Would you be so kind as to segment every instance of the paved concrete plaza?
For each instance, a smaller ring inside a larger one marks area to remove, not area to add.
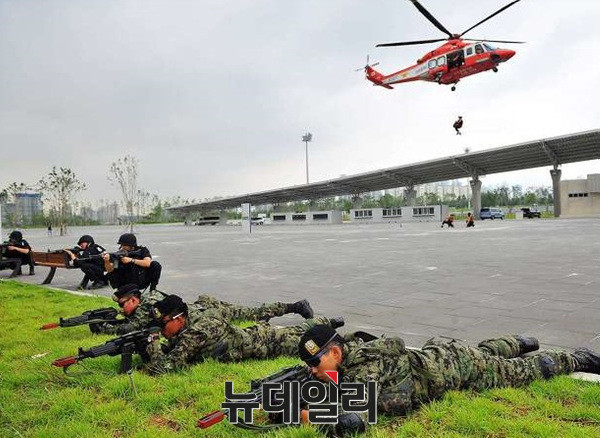
[[[185,227],[181,225],[140,226],[136,228],[139,243],[148,247],[164,269],[159,289],[179,294],[190,301],[201,292],[235,302],[250,304],[273,301],[293,301],[307,297],[319,314],[345,316],[346,329],[400,335],[412,346],[419,346],[432,336],[454,337],[474,342],[503,333],[525,333],[539,337],[544,345],[566,347],[586,346],[600,350],[600,219],[547,220],[478,221],[474,229],[465,229],[462,222],[454,229],[440,229],[440,223],[425,223],[313,226],[257,226],[250,237],[239,226]],[[25,230],[25,236],[36,250],[56,249],[74,244],[81,234],[88,233],[109,250],[117,249],[117,237],[126,230],[122,227],[70,228],[68,237],[46,237],[46,230]],[[79,270],[58,270],[52,285],[74,290],[83,275]],[[24,281],[41,283],[49,268],[37,267],[36,276],[21,276]],[[291,324],[298,319],[285,317],[272,320],[279,324]],[[112,292],[107,288],[97,292],[107,296]],[[6,278],[10,271],[1,271],[0,277]]]

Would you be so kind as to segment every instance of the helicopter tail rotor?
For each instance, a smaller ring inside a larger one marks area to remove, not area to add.
[[[394,89],[390,85],[382,83],[386,76],[372,68],[380,64],[377,62],[370,64],[370,59],[368,54],[367,57],[366,62],[365,66],[357,69],[354,71],[364,71],[365,75],[365,78],[371,82],[375,85],[390,89]]]
[[[356,72],[361,71],[366,71],[370,66],[371,68],[380,64],[378,63],[380,62],[376,62],[372,64],[369,63],[370,59],[369,55],[368,54],[366,58],[366,62],[365,66],[355,69]]]

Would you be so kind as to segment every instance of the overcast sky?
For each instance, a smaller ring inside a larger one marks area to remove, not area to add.
[[[553,136],[600,128],[598,105],[600,94],[600,0],[523,0],[469,34],[472,38],[527,40],[525,45],[503,45],[518,51],[514,58],[500,66],[499,74],[488,72],[463,79],[454,93],[450,87],[421,82],[396,86],[395,91],[371,86],[355,68],[364,65],[367,52],[380,64],[377,69],[387,74],[408,66],[436,45],[375,49],[376,43],[443,37],[407,0],[160,0],[71,0],[0,0],[0,188],[13,181],[34,183],[54,165],[70,167],[90,186],[84,197],[90,199],[121,197],[106,179],[109,163],[129,153],[140,160],[140,180],[145,189],[161,196],[181,195],[190,199],[232,195],[304,183],[305,179],[304,146],[300,137],[307,128],[315,135],[309,149],[311,182],[461,153],[467,147],[474,151]],[[459,33],[505,4],[508,0],[421,1],[449,30]],[[484,187],[500,184],[551,185],[548,168],[484,177]],[[563,178],[574,178],[600,172],[600,160],[563,166]],[[451,125],[458,114],[464,117],[464,136],[456,136]]]

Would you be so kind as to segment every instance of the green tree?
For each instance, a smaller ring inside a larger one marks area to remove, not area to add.
[[[428,192],[417,198],[417,205],[436,205],[441,203],[441,200],[439,196],[435,193],[430,193]]]
[[[87,188],[85,183],[79,180],[75,174],[71,169],[61,167],[57,169],[55,165],[50,173],[38,182],[39,189],[49,202],[51,208],[55,213],[61,236],[65,235],[67,224],[67,220],[70,213],[70,205],[76,193]]]
[[[119,159],[111,164],[109,171],[108,180],[120,189],[128,218],[131,233],[133,231],[134,208],[138,195],[137,185],[138,169],[138,161],[134,156],[127,155]]]

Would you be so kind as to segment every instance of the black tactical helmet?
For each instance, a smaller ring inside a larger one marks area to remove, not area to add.
[[[120,287],[114,292],[113,296],[113,300],[116,301],[126,296],[132,295],[141,296],[141,293],[138,286],[134,284],[127,284]]]
[[[156,320],[162,320],[166,316],[173,316],[180,313],[187,315],[188,311],[187,304],[183,301],[181,297],[174,295],[167,295],[164,299],[155,303],[153,311]]]
[[[137,240],[135,235],[131,233],[126,233],[121,235],[117,243],[121,246],[121,244],[135,247],[137,246]]]
[[[9,235],[9,240],[17,242],[21,242],[23,240],[23,236],[21,232],[16,230],[13,230]]]
[[[82,236],[81,236],[77,243],[77,245],[81,245],[81,243],[86,242],[90,245],[95,243],[93,238],[89,235],[84,235]]]

